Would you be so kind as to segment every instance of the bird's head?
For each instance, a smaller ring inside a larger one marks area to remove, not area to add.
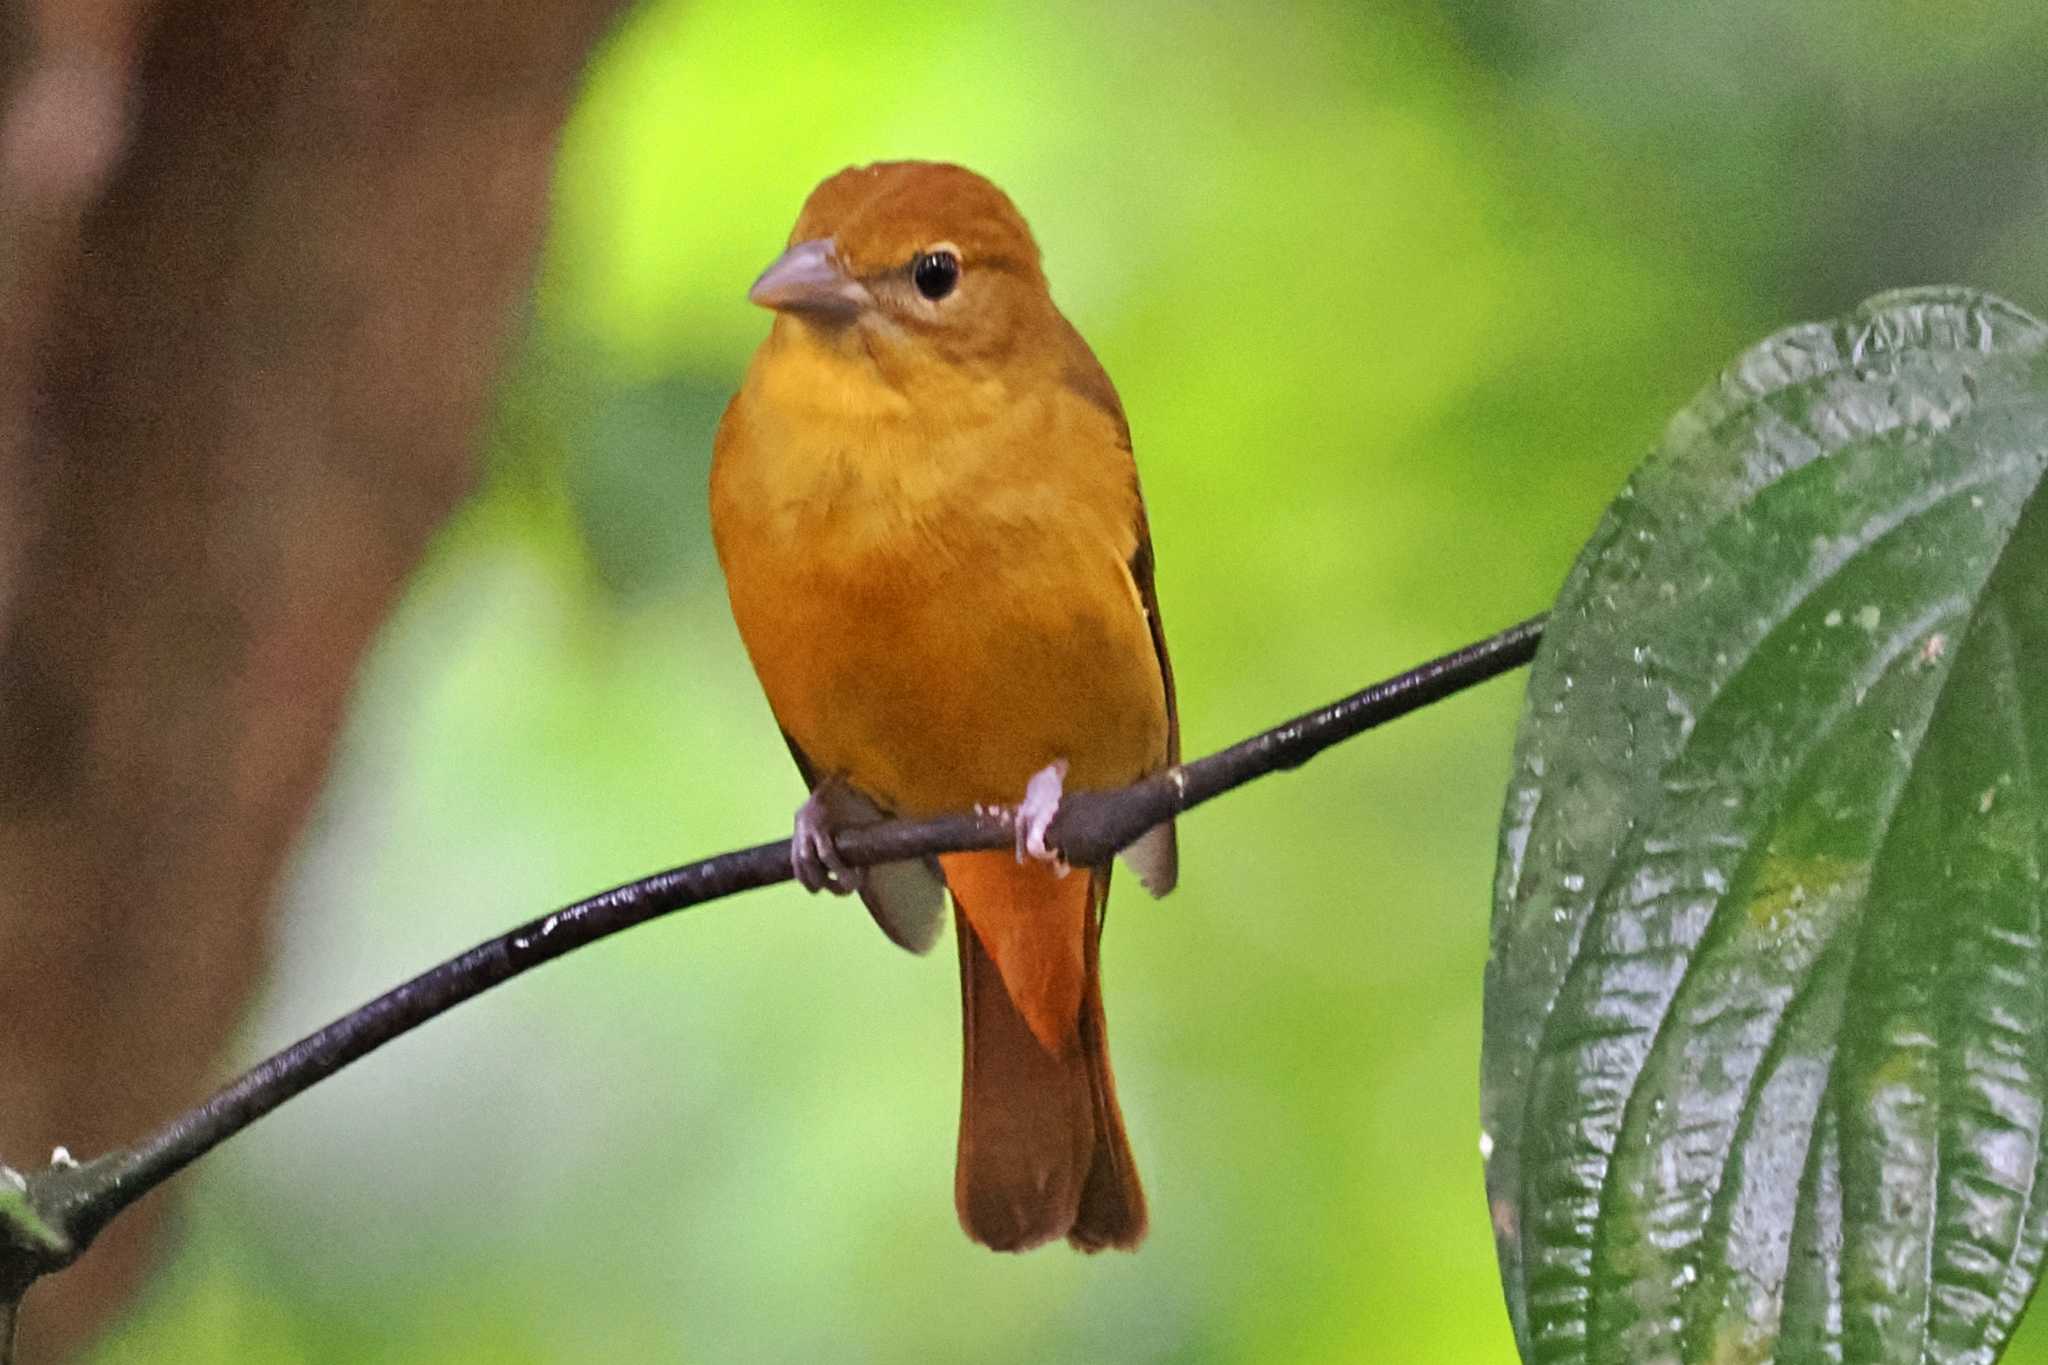
[[[1027,225],[1007,196],[983,177],[953,164],[905,161],[847,168],[817,186],[801,211],[786,250],[753,284],[749,299],[779,313],[778,328],[800,329],[807,340],[864,352],[885,364],[933,359],[968,366],[1002,361],[1049,330],[1057,318],[1041,271],[1039,252]]]

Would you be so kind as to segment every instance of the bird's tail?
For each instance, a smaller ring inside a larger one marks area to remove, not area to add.
[[[951,855],[941,860],[954,895],[961,966],[964,1032],[963,1094],[956,1174],[956,1208],[968,1236],[997,1250],[1023,1251],[1064,1235],[1078,1249],[1135,1248],[1146,1230],[1146,1207],[1117,1101],[1107,1048],[1099,975],[1101,912],[1108,885],[1107,870],[1056,877],[1052,869],[1001,852]]]

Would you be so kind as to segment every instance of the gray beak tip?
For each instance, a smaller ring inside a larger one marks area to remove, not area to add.
[[[836,244],[831,237],[798,242],[770,264],[749,289],[748,300],[770,310],[806,312],[848,319],[872,301],[867,289],[844,272],[836,256]]]

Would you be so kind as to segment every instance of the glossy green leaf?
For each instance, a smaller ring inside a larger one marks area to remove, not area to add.
[[[2048,1048],[2042,931],[2048,790],[2048,329],[2006,303],[1958,289],[1885,294],[1841,322],[1795,328],[1757,346],[1679,416],[1614,504],[1568,580],[1531,678],[1503,826],[1486,1003],[1483,1102],[1488,1189],[1508,1301],[1524,1359],[1531,1362],[1891,1362],[1995,1360],[2035,1285],[2048,1232],[2048,1164],[2041,1159]]]

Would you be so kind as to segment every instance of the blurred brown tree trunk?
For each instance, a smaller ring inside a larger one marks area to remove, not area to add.
[[[0,0],[0,1160],[39,1165],[58,1142],[89,1154],[134,1137],[207,1089],[266,952],[266,918],[281,865],[318,786],[358,660],[403,581],[471,479],[470,443],[532,267],[557,135],[585,59],[618,0],[531,0],[455,6],[408,0]],[[153,1218],[142,1212],[114,1226],[82,1263],[29,1295],[23,1357],[50,1360],[124,1303],[143,1264]]]

